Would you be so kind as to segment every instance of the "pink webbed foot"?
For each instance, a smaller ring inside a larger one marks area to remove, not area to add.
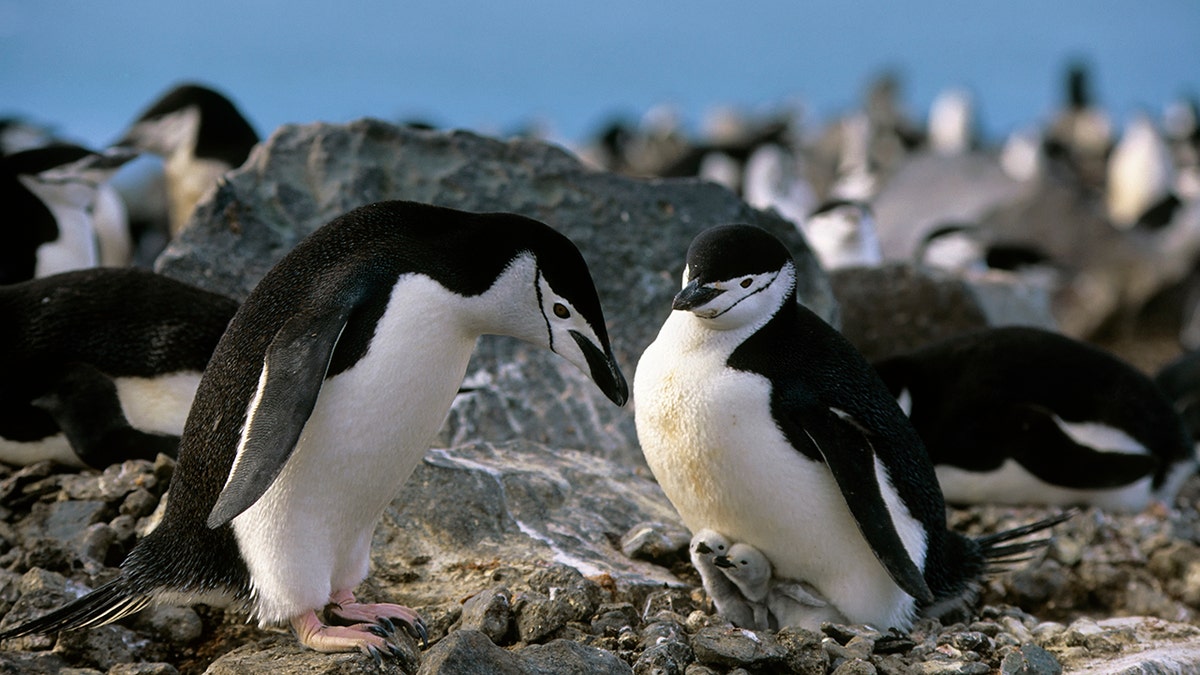
[[[372,657],[377,663],[381,663],[384,655],[393,656],[398,655],[398,648],[388,641],[386,632],[375,623],[363,623],[347,626],[330,626],[321,622],[315,611],[311,610],[290,620],[292,627],[301,643],[314,650],[327,653],[353,651],[358,650]]]
[[[395,632],[396,622],[400,623],[408,634],[415,639],[420,639],[423,645],[427,645],[427,630],[423,620],[414,610],[401,605],[386,603],[370,604],[357,602],[352,592],[348,590],[341,590],[331,595],[330,604],[325,610],[327,615],[352,624],[374,624],[380,626],[387,632]]]

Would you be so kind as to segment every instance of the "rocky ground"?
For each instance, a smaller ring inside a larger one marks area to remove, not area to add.
[[[793,630],[751,632],[734,628],[715,617],[686,558],[688,534],[641,462],[629,408],[616,409],[581,375],[550,354],[511,341],[483,340],[466,378],[471,391],[454,403],[444,434],[381,520],[372,547],[373,570],[358,596],[407,604],[420,610],[431,628],[427,647],[396,635],[400,656],[379,665],[359,654],[323,655],[302,649],[285,629],[257,629],[238,614],[203,606],[153,608],[113,626],[51,637],[34,635],[0,644],[0,673],[142,674],[197,673],[629,673],[665,675],[777,673],[898,674],[1199,672],[1200,661],[1200,479],[1193,479],[1174,506],[1123,516],[1086,509],[1054,530],[1055,540],[1039,557],[988,582],[975,616],[950,626],[922,620],[906,635],[859,626],[825,626],[819,634]],[[832,288],[794,228],[776,215],[752,210],[730,192],[701,181],[638,180],[587,170],[565,152],[533,142],[504,143],[466,133],[423,132],[366,120],[349,124],[282,127],[202,202],[183,236],[158,260],[159,272],[240,298],[289,247],[328,219],[364,202],[404,198],[474,211],[513,211],[548,222],[577,242],[595,277],[615,350],[628,376],[669,309],[690,238],[710,225],[745,221],[767,228],[788,242],[801,268],[801,299],[828,319],[837,317]],[[0,472],[0,628],[40,615],[106,580],[151,521],[168,483],[174,462],[162,457],[80,474],[43,464]],[[841,298],[843,329],[878,350],[894,349],[905,340],[1013,320],[982,311],[978,294],[958,280],[917,279],[907,304],[937,317],[936,326],[879,312],[877,294],[860,306]],[[1046,509],[981,507],[949,510],[950,526],[973,535],[992,532],[1046,517]],[[1147,340],[1124,329],[1110,341],[1150,373],[1177,349],[1169,339]]]
[[[609,535],[625,554],[662,567],[681,583],[623,589],[607,574],[588,575],[549,560],[512,565],[493,559],[461,560],[455,567],[470,595],[419,606],[431,627],[427,648],[398,635],[402,656],[380,666],[364,655],[321,655],[303,650],[286,631],[248,626],[242,616],[203,606],[155,608],[115,626],[53,637],[37,636],[9,641],[0,655],[0,673],[245,673],[463,672],[474,673],[760,673],[926,673],[1185,672],[1123,669],[1143,663],[1200,665],[1200,511],[1200,481],[1188,485],[1176,508],[1122,516],[1087,509],[1055,530],[1054,542],[1034,561],[989,580],[976,616],[959,624],[920,621],[910,633],[880,632],[864,626],[826,625],[819,634],[790,629],[754,632],[736,629],[714,615],[686,558],[686,541],[668,526],[645,525]],[[174,463],[162,457],[157,463],[132,461],[100,473],[63,472],[47,464],[2,472],[0,611],[6,625],[37,615],[112,576],[120,559],[151,520]],[[1040,509],[987,507],[949,510],[951,527],[974,535],[1020,524],[1049,513]],[[402,573],[384,570],[385,582],[368,581],[362,593],[371,597],[386,581],[395,600],[407,601],[406,588],[419,589],[431,560],[406,559]]]

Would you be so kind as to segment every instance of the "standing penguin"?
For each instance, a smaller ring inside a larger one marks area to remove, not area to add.
[[[34,148],[0,157],[0,201],[5,207],[5,222],[0,228],[0,285],[119,261],[123,256],[127,261],[130,245],[127,224],[97,220],[99,206],[115,207],[107,201],[113,197],[104,185],[120,167],[136,155],[118,148],[101,154],[79,146],[61,144]]]
[[[542,223],[512,214],[476,214],[400,201],[373,204],[350,211],[311,234],[273,267],[246,299],[222,338],[202,379],[182,437],[168,505],[160,525],[131,551],[118,578],[47,616],[0,634],[0,638],[103,625],[155,602],[222,601],[245,607],[260,624],[290,623],[303,644],[320,651],[364,651],[377,656],[391,652],[387,631],[395,620],[420,635],[424,625],[412,610],[398,605],[357,603],[351,590],[367,576],[371,537],[378,518],[436,437],[464,375],[477,338],[484,333],[507,334],[547,347],[585,371],[618,406],[626,401],[629,391],[612,353],[599,300],[584,259],[570,240]],[[350,626],[327,626],[317,614],[328,605],[327,615]]]
[[[782,243],[764,230],[743,224],[712,228],[698,235],[688,250],[682,290],[673,298],[673,311],[638,363],[634,386],[637,433],[650,469],[690,530],[712,529],[761,550],[780,577],[807,582],[852,622],[907,629],[918,614],[937,616],[975,600],[986,564],[1022,545],[997,546],[1010,535],[980,542],[947,530],[944,504],[932,466],[916,432],[869,364],[838,332],[797,302],[795,263]]]
[[[101,468],[126,459],[152,459],[160,452],[173,456],[204,367],[238,306],[235,300],[144,270],[132,268],[91,268],[0,287],[0,383],[0,462],[21,465],[49,459],[65,465]]]
[[[200,198],[213,186],[221,175],[242,165],[259,139],[257,133],[233,103],[224,95],[208,87],[187,83],[172,88],[153,103],[133,123],[117,143],[162,157],[165,161],[164,169],[170,210],[169,219],[171,235],[178,233],[186,223]]]
[[[1187,429],[1167,398],[1149,377],[1107,352],[1059,334],[1031,327],[1002,327],[973,332],[875,363],[876,370],[900,402],[923,440],[936,469],[946,500],[957,503],[1053,504],[1085,504],[1118,511],[1140,511],[1153,500],[1171,504],[1185,480],[1197,470],[1197,458]]]

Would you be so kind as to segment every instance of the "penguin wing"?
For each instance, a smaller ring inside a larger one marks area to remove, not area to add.
[[[800,425],[802,434],[815,446],[831,472],[859,529],[878,560],[901,589],[920,601],[932,602],[933,595],[921,571],[911,558],[899,534],[880,485],[876,454],[866,429],[846,414],[839,411],[815,404],[794,407],[790,418]]]
[[[1135,452],[1101,448],[1086,444],[1083,439],[1065,429],[1049,410],[1034,405],[1014,405],[1008,411],[994,415],[995,427],[988,436],[993,443],[1009,443],[1006,449],[1014,460],[1036,477],[1048,483],[1066,488],[1083,489],[1101,489],[1121,487],[1155,474],[1159,461],[1148,452]],[[1102,443],[1102,436],[1093,442]]]
[[[228,522],[251,506],[266,492],[289,458],[316,403],[336,345],[346,325],[352,306],[336,305],[311,313],[303,313],[290,318],[275,335],[266,352],[258,386],[249,408],[230,475],[208,518],[208,526],[214,528]]]

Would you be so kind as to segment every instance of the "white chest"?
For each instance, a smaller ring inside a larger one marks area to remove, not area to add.
[[[862,536],[826,464],[809,459],[791,446],[770,415],[770,382],[763,377],[724,367],[729,349],[687,348],[688,341],[675,339],[670,320],[659,337],[643,354],[634,377],[634,398],[639,441],[652,472],[686,524],[694,532],[707,528],[725,535],[732,542],[744,542],[761,550],[774,566],[776,577],[806,581],[814,586],[851,620],[904,627],[911,618],[914,602],[891,581]]]

